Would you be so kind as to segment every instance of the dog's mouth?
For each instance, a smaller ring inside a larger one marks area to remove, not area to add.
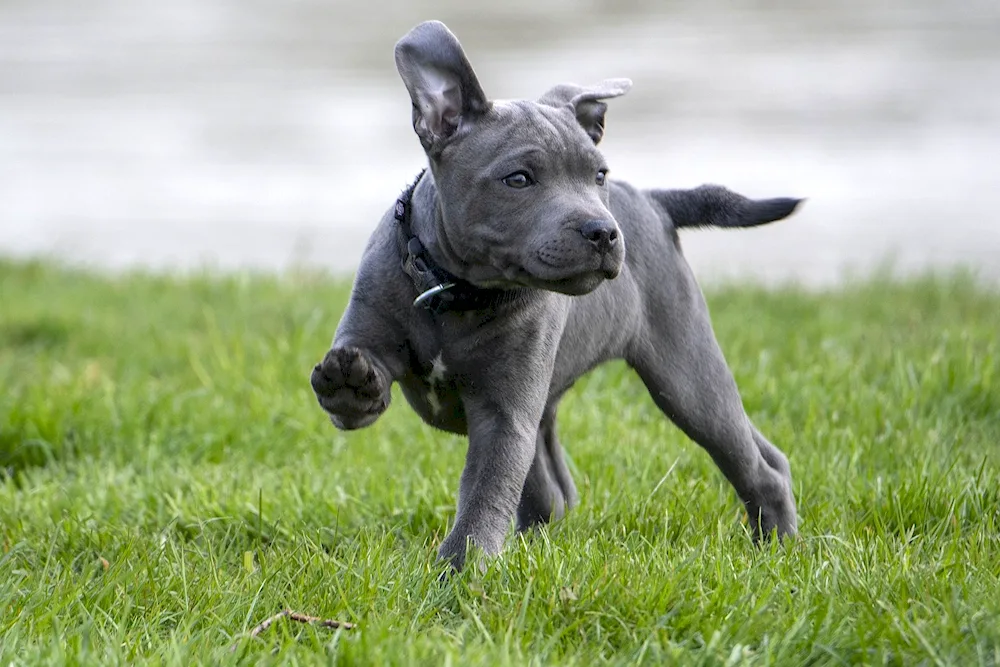
[[[524,286],[533,287],[575,296],[586,294],[594,290],[606,280],[614,279],[620,274],[623,263],[621,258],[606,254],[589,263],[590,266],[578,267],[554,266],[539,261],[534,267],[519,269],[516,281]]]
[[[589,293],[595,290],[607,279],[603,273],[591,273],[548,282],[545,288],[551,291],[573,296],[581,296]]]

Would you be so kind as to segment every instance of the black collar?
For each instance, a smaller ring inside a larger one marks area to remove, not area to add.
[[[438,314],[446,310],[465,311],[488,309],[514,296],[520,290],[505,290],[480,288],[452,274],[434,261],[423,244],[412,231],[410,224],[412,194],[425,173],[425,168],[395,202],[394,216],[398,224],[403,270],[414,283],[418,295],[412,304],[416,307],[422,307]]]

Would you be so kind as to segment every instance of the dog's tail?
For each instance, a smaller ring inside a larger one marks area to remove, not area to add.
[[[676,228],[713,226],[727,228],[754,227],[782,219],[793,213],[803,200],[795,198],[778,198],[753,200],[718,185],[703,185],[694,189],[682,190],[649,190],[650,197],[665,210]]]

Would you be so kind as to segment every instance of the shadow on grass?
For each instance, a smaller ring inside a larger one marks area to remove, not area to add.
[[[16,360],[32,350],[48,350],[62,346],[69,341],[72,330],[71,324],[61,319],[43,316],[38,318],[16,321],[0,322],[0,353],[7,352],[13,354]],[[18,473],[28,468],[45,466],[57,458],[57,450],[64,449],[15,425],[0,426],[0,479],[16,477]]]
[[[71,331],[71,327],[69,323],[55,318],[43,317],[38,319],[27,321],[0,323],[0,347],[16,348],[37,347],[48,349],[61,345],[68,341]]]
[[[46,440],[30,437],[23,433],[9,429],[0,429],[0,479],[17,479],[18,475],[29,468],[42,467],[49,465],[57,458],[56,453],[57,447]]]

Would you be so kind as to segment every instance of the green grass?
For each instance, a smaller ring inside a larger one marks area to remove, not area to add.
[[[440,584],[434,554],[451,521],[465,443],[424,426],[396,392],[393,407],[373,427],[348,435],[335,430],[315,403],[306,377],[326,349],[347,297],[347,284],[314,275],[159,277],[132,273],[110,277],[39,263],[0,261],[0,629],[0,664],[222,663],[503,665],[570,664],[1000,664],[1000,296],[966,276],[934,277],[900,283],[878,278],[820,294],[793,289],[715,288],[708,294],[717,333],[755,423],[791,458],[799,506],[801,539],[782,546],[752,547],[736,498],[707,456],[657,413],[638,380],[621,365],[609,364],[581,380],[562,405],[560,425],[583,503],[558,525],[510,543],[501,559]],[[250,627],[282,608],[359,623],[353,632],[279,623],[253,641],[244,638]]]

